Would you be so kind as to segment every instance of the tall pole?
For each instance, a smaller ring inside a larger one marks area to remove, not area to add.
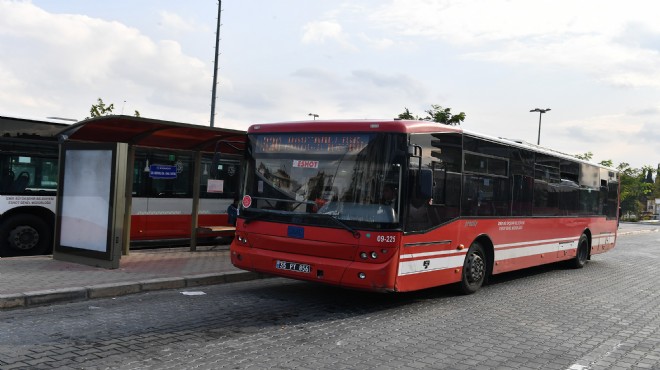
[[[220,37],[221,15],[221,0],[218,0],[218,6],[217,25],[215,45],[215,51],[214,72],[213,76],[212,99],[211,106],[210,127],[214,127],[215,115],[216,94],[217,86],[218,63],[219,57],[219,43]]]
[[[540,145],[540,138],[541,128],[542,114],[543,113],[539,112],[539,119],[538,132],[537,141],[537,145]]]
[[[537,145],[540,145],[540,141],[541,125],[542,114],[547,112],[551,110],[550,108],[542,109],[536,108],[532,110],[529,111],[532,112],[539,112],[539,119],[538,132]]]

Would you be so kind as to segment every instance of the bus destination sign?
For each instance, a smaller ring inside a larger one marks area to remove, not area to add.
[[[283,134],[261,135],[256,136],[255,145],[255,151],[258,153],[318,153],[322,154],[326,153],[331,154],[356,153],[360,151],[366,147],[370,140],[370,134],[347,133],[345,134]]]

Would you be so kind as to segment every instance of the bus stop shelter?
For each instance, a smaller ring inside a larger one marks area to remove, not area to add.
[[[133,165],[136,147],[169,150],[186,151],[192,153],[194,157],[192,211],[192,219],[190,227],[190,250],[195,252],[197,243],[201,169],[201,158],[204,153],[242,156],[246,139],[245,131],[212,127],[137,117],[117,115],[88,119],[74,124],[59,132],[60,141],[64,143],[69,142],[92,143],[124,143],[128,145],[127,158],[123,167],[119,165],[118,173],[123,171],[126,180],[125,195],[125,204],[123,217],[122,254],[128,254],[130,242],[130,229],[133,175]]]

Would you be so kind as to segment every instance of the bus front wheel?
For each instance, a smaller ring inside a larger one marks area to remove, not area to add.
[[[50,249],[52,240],[52,231],[48,224],[40,217],[30,214],[24,214],[11,217],[3,222],[0,228],[0,257],[7,257],[25,255],[33,255],[44,254]]]
[[[464,294],[472,294],[479,290],[485,281],[487,270],[487,258],[483,247],[478,242],[474,242],[470,247],[467,252],[463,266],[461,280],[459,287],[461,292]]]

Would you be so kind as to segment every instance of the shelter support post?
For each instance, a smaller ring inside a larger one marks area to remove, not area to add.
[[[122,255],[129,255],[130,245],[131,224],[132,206],[132,195],[134,178],[135,154],[135,147],[129,144],[128,148],[126,169],[127,171],[126,175],[125,196],[125,211],[123,223],[123,229],[124,231],[122,243]]]
[[[199,206],[200,189],[201,169],[201,161],[202,155],[201,151],[196,151],[194,155],[193,187],[193,197],[191,217],[191,230],[190,247],[190,251],[196,251],[197,243],[198,218]]]

